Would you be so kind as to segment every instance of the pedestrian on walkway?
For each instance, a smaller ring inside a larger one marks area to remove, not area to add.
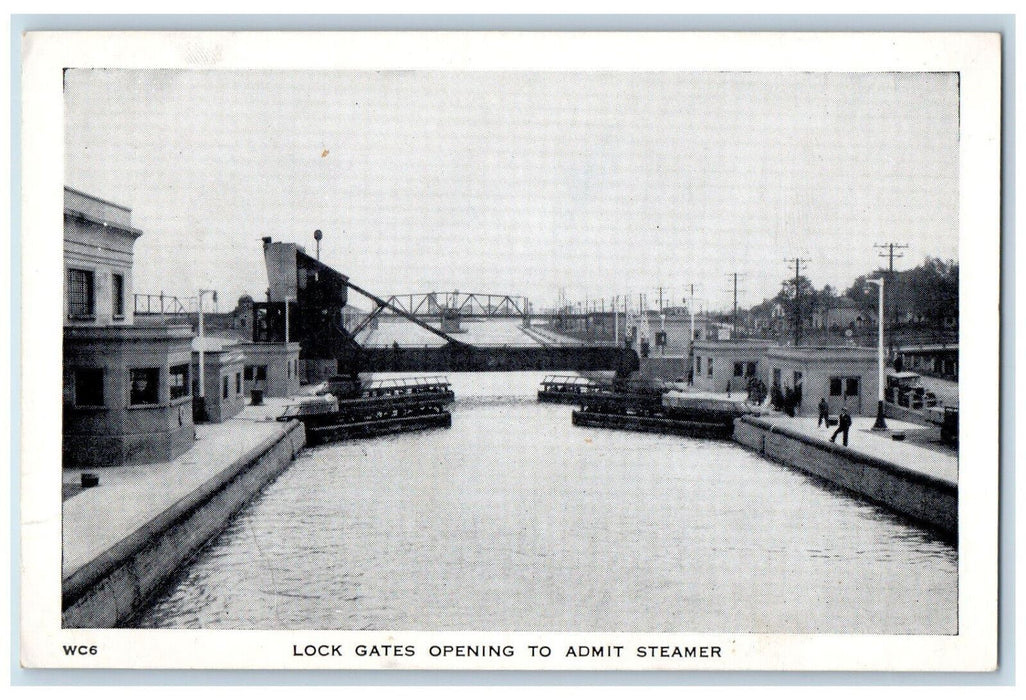
[[[852,419],[846,409],[842,407],[839,417],[837,429],[829,440],[833,443],[838,434],[842,434],[843,438],[843,445],[848,446],[848,435],[849,429],[852,423]]]
[[[829,415],[829,407],[825,398],[822,398],[818,405],[818,420],[817,427],[822,426],[828,427],[829,423],[828,419]]]

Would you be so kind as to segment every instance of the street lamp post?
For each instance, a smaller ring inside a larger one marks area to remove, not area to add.
[[[871,430],[878,431],[887,430],[884,413],[884,382],[885,378],[884,339],[884,279],[882,276],[878,278],[868,279],[867,282],[877,285],[879,289],[878,332],[878,407],[876,420]]]
[[[216,290],[200,289],[198,297],[198,327],[199,349],[199,373],[198,382],[199,398],[203,399],[205,395],[204,332],[203,298],[204,294],[211,294],[216,305],[217,295]]]

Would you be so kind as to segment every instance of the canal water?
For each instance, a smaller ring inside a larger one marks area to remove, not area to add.
[[[452,630],[946,634],[957,633],[957,550],[929,533],[798,472],[766,460],[730,442],[572,427],[569,406],[536,403],[540,373],[449,374],[456,393],[452,428],[329,445],[307,450],[212,542],[135,624],[144,627],[245,629]]]

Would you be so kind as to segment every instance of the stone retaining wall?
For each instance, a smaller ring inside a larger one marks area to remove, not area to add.
[[[63,628],[113,628],[123,624],[137,614],[148,600],[206,543],[220,532],[249,500],[286,468],[305,444],[305,432],[302,423],[292,421],[281,432],[265,440],[248,453],[123,540],[64,579],[62,586],[63,607],[62,624]]]
[[[824,444],[805,435],[751,416],[746,416],[735,420],[733,439],[773,460],[809,473],[849,490],[902,515],[936,529],[948,536],[956,537],[958,529],[958,487],[956,483],[932,477],[884,460],[869,456],[840,445]]]

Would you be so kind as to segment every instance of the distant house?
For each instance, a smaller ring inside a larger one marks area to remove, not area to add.
[[[852,299],[845,297],[840,297],[828,308],[817,308],[812,315],[812,324],[814,328],[821,330],[836,331],[848,329],[854,330],[866,327],[873,327],[877,322],[877,316],[873,311],[862,307]]]

